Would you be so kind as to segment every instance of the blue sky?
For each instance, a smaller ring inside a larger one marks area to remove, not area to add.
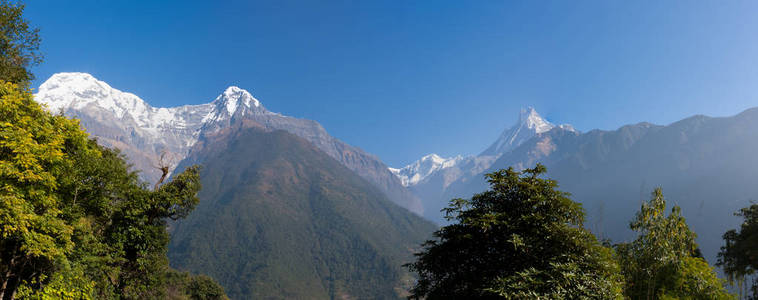
[[[642,121],[667,124],[692,115],[728,116],[758,105],[758,2],[724,1],[261,1],[55,1],[27,1],[27,18],[41,30],[46,61],[33,70],[37,76],[34,87],[55,72],[69,71],[87,72],[117,88],[137,94],[155,107],[209,102],[231,84],[248,89],[270,110],[293,116],[317,120],[334,136],[379,156],[390,166],[401,166],[433,151],[442,155],[477,154],[491,144],[503,129],[515,123],[521,107],[532,106],[553,123],[570,123],[580,130],[609,129]]]

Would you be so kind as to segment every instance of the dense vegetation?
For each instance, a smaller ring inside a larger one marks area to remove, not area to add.
[[[151,186],[141,181],[118,151],[102,147],[81,129],[78,121],[49,113],[33,101],[28,85],[34,75],[27,69],[41,62],[39,30],[31,28],[23,16],[23,5],[0,0],[0,299],[226,299],[224,289],[208,276],[176,271],[168,265],[168,220],[175,228],[170,254],[180,268],[213,274],[238,298],[396,298],[404,296],[413,279],[398,267],[407,260],[416,243],[434,229],[431,224],[389,202],[380,191],[307,142],[283,131],[268,132],[242,126],[205,140],[207,148],[199,148],[194,159],[208,163],[205,172],[196,166],[186,166],[169,181]],[[419,276],[409,298],[518,299],[734,299],[702,256],[678,205],[666,213],[667,204],[660,189],[656,189],[629,225],[638,235],[632,242],[616,244],[601,243],[583,225],[585,214],[582,206],[557,189],[556,181],[541,178],[546,168],[540,165],[523,171],[501,170],[486,175],[491,188],[468,199],[454,199],[445,211],[451,224],[438,230],[407,267]],[[746,281],[758,267],[758,204],[737,212],[744,220],[739,229],[726,232],[719,260],[731,284],[737,282],[741,299]],[[758,284],[754,280],[751,290],[755,300]],[[191,217],[200,197],[204,200]],[[200,192],[201,180],[209,187]]]
[[[745,280],[753,275],[758,268],[758,260],[755,259],[758,255],[758,204],[754,204],[750,206],[742,209],[735,215],[742,217],[744,221],[741,225],[739,231],[735,230],[729,230],[723,236],[725,243],[719,254],[719,260],[718,264],[722,267],[730,282],[737,284],[741,297],[745,292],[746,287]],[[754,277],[750,289],[751,295],[751,299],[758,299],[758,280]]]
[[[517,172],[512,169],[498,171],[487,175],[491,187],[488,191],[475,195],[471,200],[455,199],[446,211],[447,217],[456,221],[434,233],[437,239],[425,243],[425,250],[417,254],[418,260],[408,266],[420,275],[419,281],[412,291],[413,297],[435,299],[451,297],[461,299],[485,298],[540,299],[586,298],[611,299],[620,297],[622,288],[619,268],[614,261],[612,250],[601,245],[591,233],[581,227],[584,215],[581,205],[568,199],[567,194],[556,190],[556,182],[537,177],[546,170],[540,164],[535,168]]]
[[[569,199],[567,193],[558,191],[556,181],[539,178],[546,170],[539,164],[535,168],[517,172],[511,168],[487,174],[490,190],[474,195],[470,200],[454,199],[446,210],[447,216],[453,223],[435,232],[436,239],[426,242],[424,250],[417,254],[418,260],[407,267],[418,273],[419,279],[412,291],[412,298],[438,299],[442,298],[481,299],[497,298],[520,299],[732,299],[713,269],[699,254],[695,240],[695,235],[688,227],[677,206],[666,216],[666,203],[660,189],[656,189],[651,200],[643,204],[635,219],[629,226],[640,234],[633,242],[615,245],[615,250],[608,245],[601,245],[590,232],[582,227],[584,212],[579,204]]]
[[[643,204],[635,219],[630,224],[631,229],[640,233],[633,242],[616,245],[619,261],[625,280],[625,295],[632,299],[730,299],[734,298],[724,289],[724,281],[718,278],[714,270],[708,264],[702,256],[695,241],[696,234],[690,230],[681,214],[681,209],[677,206],[672,207],[670,214],[666,216],[666,204],[661,188],[656,188],[649,201]]]
[[[192,166],[166,183],[149,190],[147,183],[141,182],[118,151],[101,147],[81,129],[78,121],[47,112],[33,100],[28,81],[34,77],[27,68],[40,62],[38,30],[30,28],[22,16],[23,5],[0,0],[0,299],[225,299],[223,289],[210,278],[177,272],[169,268],[166,251],[169,238],[165,220],[185,218],[198,202],[196,195],[200,188],[197,166]]]
[[[396,299],[402,297],[413,280],[401,266],[412,259],[414,248],[431,235],[436,226],[392,203],[378,189],[305,140],[284,131],[270,132],[255,128],[231,128],[226,132],[200,141],[203,148],[195,148],[189,160],[202,160],[204,167],[200,174],[204,189],[199,193],[200,203],[192,215],[176,224],[170,245],[169,256],[174,267],[210,275],[221,283],[232,299]]]
[[[25,85],[34,78],[33,74],[29,71],[30,67],[38,65],[42,62],[43,57],[39,50],[40,41],[39,30],[30,26],[28,21],[23,18],[23,12],[24,8],[23,4],[13,2],[6,0],[0,0],[0,80]]]
[[[197,167],[189,168],[155,190],[148,189],[129,168],[122,156],[116,151],[100,147],[81,130],[77,121],[49,114],[33,100],[30,92],[11,83],[1,83],[0,88],[0,237],[0,299],[31,298],[107,299],[111,298],[142,299],[167,297],[167,278],[187,278],[186,288],[180,294],[187,296],[207,290],[208,282],[189,276],[183,277],[168,268],[166,249],[169,237],[166,231],[166,219],[184,218],[198,202],[196,194],[200,187]],[[224,295],[217,287],[212,295]]]

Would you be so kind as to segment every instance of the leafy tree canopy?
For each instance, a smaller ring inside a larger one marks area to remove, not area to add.
[[[651,199],[643,203],[635,218],[630,224],[630,228],[638,232],[638,236],[632,243],[623,243],[616,246],[620,266],[626,280],[625,295],[632,299],[730,299],[734,297],[725,290],[723,280],[719,279],[713,269],[701,256],[695,241],[696,235],[690,230],[681,214],[681,209],[677,206],[673,206],[670,213],[666,216],[666,204],[661,188],[656,188]]]
[[[0,82],[0,299],[28,298],[33,299],[137,299],[166,298],[170,272],[165,250],[169,239],[165,220],[185,217],[198,203],[196,194],[200,188],[197,166],[190,167],[156,190],[150,190],[129,167],[122,156],[116,151],[101,147],[81,130],[78,121],[45,112],[32,98],[31,92],[12,83]],[[179,285],[208,294],[217,294],[219,287],[212,281],[195,279],[196,283]],[[188,298],[192,291],[184,290]]]
[[[557,190],[557,182],[538,177],[546,171],[544,166],[538,164],[535,168],[517,172],[511,168],[486,175],[491,188],[469,199],[454,199],[446,210],[447,219],[455,222],[438,230],[435,234],[436,240],[426,241],[424,250],[417,254],[417,261],[408,265],[409,269],[418,273],[419,279],[412,291],[412,298],[445,298],[468,299],[500,298],[517,299],[616,299],[621,297],[622,279],[614,259],[612,249],[602,246],[593,235],[582,227],[584,212],[580,204],[568,199],[569,194]]]
[[[731,284],[737,283],[740,291],[742,294],[745,278],[755,273],[758,268],[758,204],[754,204],[748,207],[742,208],[736,215],[743,218],[743,222],[738,230],[729,230],[722,236],[726,243],[721,248],[718,265],[722,267]],[[751,299],[758,299],[758,281],[754,281],[751,288],[752,294]]]
[[[27,69],[42,62],[43,57],[39,50],[40,41],[39,30],[35,28],[30,27],[27,20],[23,18],[24,5],[13,1],[5,0],[0,0],[0,80],[18,83],[24,83],[34,79],[33,74]]]

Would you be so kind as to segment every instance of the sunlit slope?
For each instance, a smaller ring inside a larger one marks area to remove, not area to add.
[[[205,273],[217,279],[225,288],[229,296],[235,299],[261,298],[303,299],[364,298],[398,298],[409,278],[401,265],[411,259],[413,250],[424,240],[430,238],[434,225],[392,203],[375,187],[306,141],[287,132],[235,127],[203,138],[186,161],[204,165],[201,174],[203,186],[198,207],[188,219],[175,226],[169,253],[172,265],[180,269]]]

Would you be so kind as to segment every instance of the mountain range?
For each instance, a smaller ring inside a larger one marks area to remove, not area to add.
[[[269,111],[247,91],[234,86],[228,87],[210,103],[166,108],[152,107],[136,95],[118,90],[86,73],[56,73],[40,85],[34,99],[44,104],[52,111],[79,118],[83,126],[104,145],[121,149],[147,182],[156,182],[161,175],[157,167],[162,154],[168,165],[175,166],[188,155],[189,151],[203,132],[208,132],[227,127],[236,120],[243,119],[252,120],[270,130],[284,130],[307,140],[324,152],[377,187],[394,202],[418,214],[424,212],[420,200],[405,188],[399,179],[390,172],[387,166],[375,156],[332,137],[318,122],[291,117]]]
[[[368,254],[375,266],[407,259],[414,241],[420,241],[435,228],[415,215],[396,210],[395,204],[441,225],[446,223],[440,211],[452,198],[467,198],[488,188],[483,175],[502,168],[524,169],[542,162],[548,169],[547,177],[557,180],[560,189],[570,193],[587,211],[586,226],[599,236],[615,242],[629,241],[633,236],[627,225],[653,188],[660,186],[670,203],[679,205],[690,226],[698,233],[698,242],[705,257],[713,263],[722,241],[720,236],[740,222],[732,213],[758,199],[758,109],[749,109],[735,116],[715,118],[698,115],[665,126],[641,122],[610,130],[577,131],[570,125],[556,125],[542,118],[533,108],[522,109],[517,123],[503,130],[496,140],[477,155],[445,158],[432,153],[405,167],[389,168],[378,158],[331,136],[316,122],[270,112],[246,90],[231,86],[208,104],[154,109],[136,96],[115,89],[84,73],[57,73],[39,87],[36,99],[52,110],[80,118],[87,130],[107,146],[120,148],[151,183],[161,176],[154,168],[163,152],[179,168],[196,163],[214,165],[202,174],[205,186],[198,209],[186,222],[176,224],[170,257],[183,268],[214,274],[236,297],[274,295],[286,287],[300,289],[296,282],[307,282],[307,290],[325,297],[360,297],[368,292],[350,288],[346,278],[365,278],[365,273],[342,272],[359,266],[348,262]],[[340,254],[346,261],[339,261],[333,252],[286,252],[299,257],[311,255],[311,260],[286,260],[274,250],[308,248],[322,238],[357,250]],[[407,274],[397,269],[385,269],[379,284],[390,298],[400,294],[386,291],[398,289]],[[254,252],[224,253],[226,257],[249,258],[258,264],[235,270],[214,246],[247,249]],[[279,287],[263,280],[267,275],[287,283]],[[282,275],[292,271],[305,274],[296,280]],[[231,218],[216,226],[213,220],[227,215]],[[288,226],[312,235],[293,234]],[[262,295],[250,286],[264,286]],[[339,231],[332,226],[346,226],[351,230]],[[270,269],[283,264],[293,264],[283,269]],[[197,262],[207,256],[214,257],[208,262]],[[294,239],[303,243],[280,244]],[[341,225],[330,223],[332,219],[341,220]],[[376,225],[366,227],[360,220]],[[367,280],[355,286],[368,286]],[[228,164],[239,160],[240,166]]]
[[[168,165],[180,169],[199,163],[202,189],[198,196],[200,202],[189,218],[170,224],[171,240],[168,254],[172,266],[181,270],[211,275],[223,285],[228,295],[234,299],[398,299],[405,296],[414,279],[402,265],[411,261],[414,253],[437,227],[420,217],[420,202],[401,183],[378,158],[332,137],[315,121],[293,118],[269,111],[247,91],[231,86],[208,104],[163,108],[152,107],[135,95],[117,90],[85,73],[58,73],[40,85],[35,98],[50,110],[79,118],[86,130],[102,144],[121,149],[145,181],[153,183],[160,175],[155,167]]]
[[[634,233],[627,227],[643,200],[647,200],[655,187],[661,187],[669,203],[679,205],[688,223],[698,235],[698,241],[705,257],[714,264],[719,248],[723,245],[722,234],[738,225],[740,220],[732,215],[739,209],[750,205],[758,196],[758,108],[749,109],[735,116],[714,118],[698,115],[667,125],[641,123],[623,126],[616,130],[592,130],[583,134],[569,125],[554,126],[530,108],[523,110],[517,124],[505,130],[495,142],[478,156],[445,159],[435,155],[428,155],[408,166],[391,170],[422,200],[427,218],[441,224],[446,223],[440,210],[453,198],[467,198],[488,188],[483,175],[509,166],[519,170],[541,163],[547,167],[547,176],[557,181],[561,190],[571,193],[574,200],[582,203],[587,213],[587,227],[601,237],[616,242],[629,241]]]
[[[446,206],[449,195],[450,186],[471,182],[483,182],[484,171],[488,170],[502,157],[529,140],[554,130],[564,132],[579,133],[569,124],[555,125],[541,117],[534,108],[529,107],[521,110],[518,121],[514,126],[505,129],[491,145],[478,155],[464,157],[460,155],[450,158],[444,158],[432,153],[407,166],[400,168],[390,168],[391,172],[399,178],[403,184],[421,198],[425,217],[440,224],[446,223],[440,210]],[[461,195],[461,197],[469,197],[472,195]]]

